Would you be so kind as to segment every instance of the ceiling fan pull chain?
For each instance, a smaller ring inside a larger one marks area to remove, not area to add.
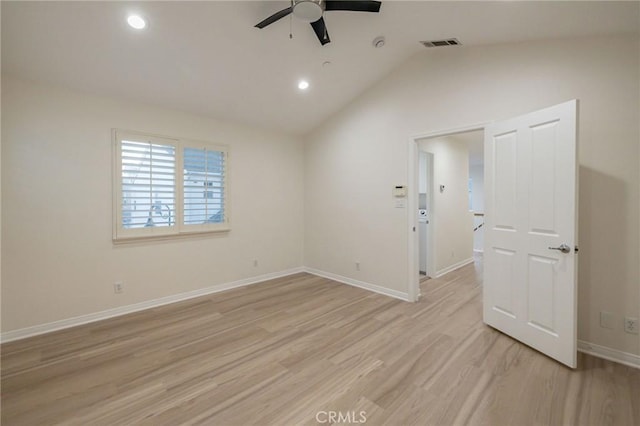
[[[290,29],[289,38],[292,39],[293,39],[292,30],[292,19],[293,15],[289,15],[290,25]]]

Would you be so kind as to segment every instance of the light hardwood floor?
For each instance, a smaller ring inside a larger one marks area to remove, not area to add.
[[[578,370],[573,371],[482,324],[480,263],[476,263],[437,279],[422,281],[422,300],[414,305],[306,274],[301,274],[50,334],[2,345],[2,425],[70,424],[75,425],[169,425],[188,424],[219,425],[266,425],[317,424],[328,419],[330,410],[362,423],[364,414],[366,425],[599,425],[640,425],[640,370],[580,354]]]

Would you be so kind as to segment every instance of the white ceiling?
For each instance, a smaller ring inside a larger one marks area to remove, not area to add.
[[[298,134],[309,132],[386,74],[418,52],[429,53],[417,41],[457,37],[465,46],[452,49],[467,49],[477,45],[563,37],[639,32],[639,2],[526,2],[522,1],[474,2],[387,1],[383,1],[380,14],[328,11],[325,18],[331,42],[322,48],[308,24],[292,19],[293,39],[289,39],[290,19],[285,18],[262,30],[252,27],[259,21],[289,5],[288,1],[138,2],[2,2],[2,71],[28,79],[45,81],[95,93],[146,102],[252,125]],[[133,31],[125,23],[126,14],[136,11],[149,19],[149,28],[142,32]],[[370,43],[378,35],[386,35],[387,45],[375,50]],[[307,78],[312,86],[302,94],[296,87],[299,78]],[[323,61],[331,61],[331,66],[323,67]]]

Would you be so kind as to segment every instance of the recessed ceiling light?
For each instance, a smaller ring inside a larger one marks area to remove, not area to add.
[[[298,88],[301,90],[305,90],[309,88],[309,82],[305,80],[300,80],[298,84]]]
[[[138,30],[143,29],[147,26],[145,19],[138,15],[132,14],[127,17],[127,21],[129,25],[133,28]]]

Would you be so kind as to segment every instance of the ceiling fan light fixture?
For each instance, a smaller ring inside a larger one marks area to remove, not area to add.
[[[304,21],[309,22],[314,22],[320,19],[323,13],[323,9],[321,4],[321,0],[293,0],[292,13],[298,18]]]

